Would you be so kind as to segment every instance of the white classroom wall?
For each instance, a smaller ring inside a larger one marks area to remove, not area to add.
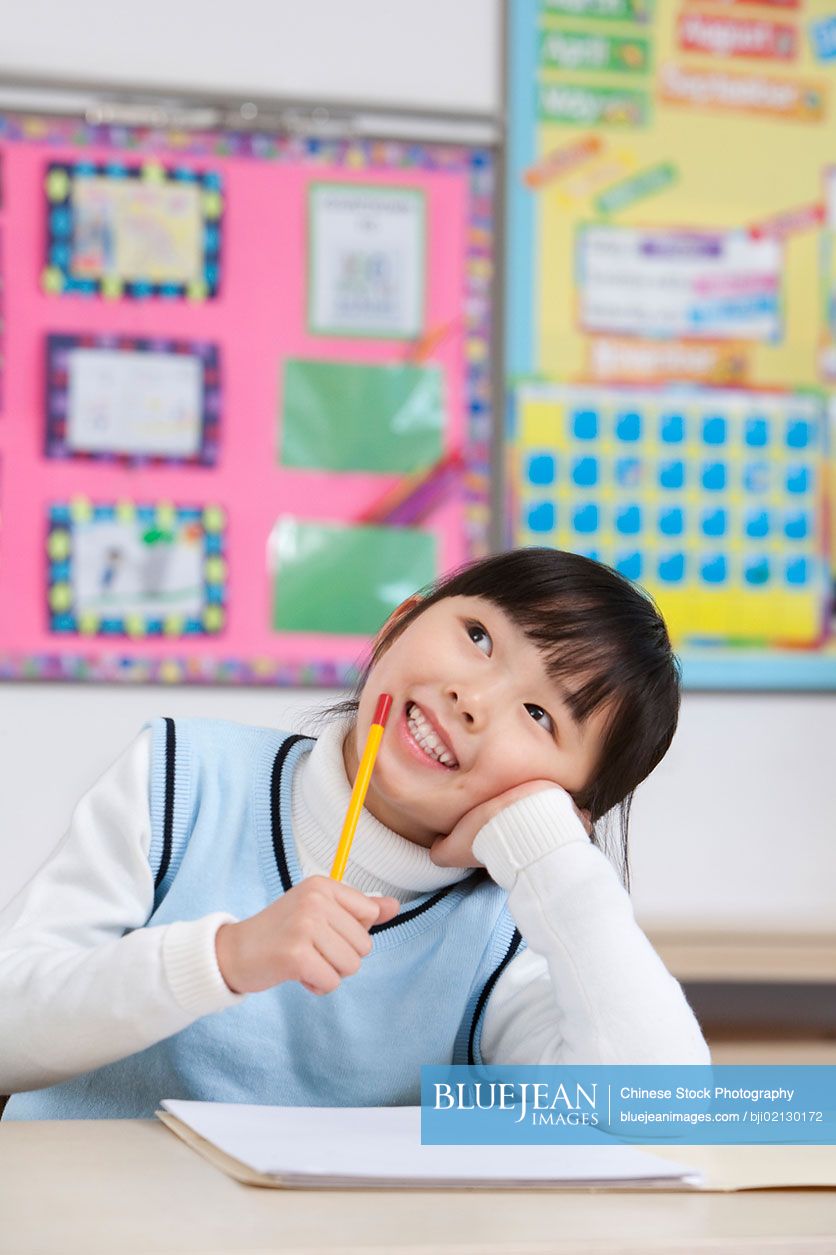
[[[147,0],[127,7],[104,0],[29,0],[6,8],[0,45],[0,74],[30,75],[232,93],[245,93],[492,113],[500,109],[500,0],[236,0]],[[693,695],[686,696],[679,733],[667,759],[638,793],[631,822],[634,902],[644,925],[795,931],[833,929],[836,899],[836,697],[824,695]],[[152,715],[209,715],[281,726],[335,693],[21,684],[0,686],[0,907],[13,896],[59,841],[74,801]]]

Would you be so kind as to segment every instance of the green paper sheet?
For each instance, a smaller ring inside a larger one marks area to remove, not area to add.
[[[280,438],[280,461],[285,467],[337,471],[362,471],[408,473],[427,468],[442,457],[444,408],[441,370],[437,366],[399,365],[365,365],[290,359],[284,365],[283,408]]]
[[[437,577],[436,536],[416,529],[326,524],[285,518],[278,521],[270,538],[271,560],[274,573],[272,626],[275,630],[350,635],[372,636],[401,602]]]

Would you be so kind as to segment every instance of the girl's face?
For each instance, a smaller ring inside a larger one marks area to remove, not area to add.
[[[455,596],[431,605],[401,633],[372,669],[360,698],[357,721],[344,742],[344,761],[350,781],[354,778],[380,693],[390,693],[393,702],[366,799],[366,808],[381,822],[412,841],[428,847],[439,834],[448,834],[467,811],[526,781],[547,779],[574,795],[590,781],[599,757],[608,709],[596,710],[582,728],[571,719],[561,685],[548,677],[540,650],[496,605],[480,597]]]

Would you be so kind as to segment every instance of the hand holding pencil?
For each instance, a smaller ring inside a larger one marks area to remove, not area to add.
[[[401,906],[395,898],[369,895],[326,876],[308,876],[255,915],[239,922],[223,924],[216,933],[215,944],[218,967],[227,987],[234,993],[259,992],[288,981],[296,981],[311,993],[320,995],[333,992],[345,978],[358,972],[373,945],[368,929],[395,917]]]

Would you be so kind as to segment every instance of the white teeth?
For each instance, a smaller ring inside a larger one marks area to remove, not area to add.
[[[427,754],[449,768],[458,767],[457,762],[453,755],[447,750],[437,736],[434,730],[417,707],[413,704],[410,708],[407,715],[407,722],[410,732],[415,740]]]

